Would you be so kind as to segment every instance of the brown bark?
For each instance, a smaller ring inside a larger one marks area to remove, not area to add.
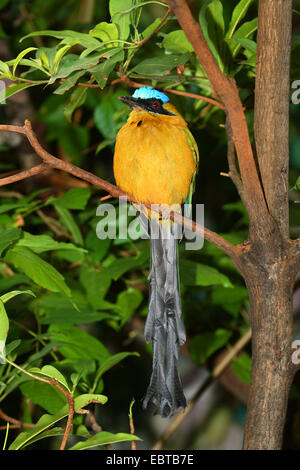
[[[247,410],[244,439],[244,449],[262,449],[269,450],[280,449],[281,445],[289,392],[293,376],[292,353],[292,294],[296,271],[295,267],[289,259],[290,247],[288,243],[278,247],[274,239],[274,249],[265,256],[260,249],[244,258],[246,264],[250,261],[246,268],[247,273],[246,282],[249,294],[251,310],[252,344],[252,365],[251,384]],[[260,256],[261,261],[257,262]]]
[[[255,141],[261,180],[269,213],[274,221],[274,231],[262,241],[256,243],[256,233],[251,232],[251,240],[255,243],[246,262],[245,279],[248,289],[251,307],[251,324],[253,333],[252,348],[253,361],[250,392],[245,429],[244,449],[280,449],[281,445],[289,392],[293,376],[292,359],[292,294],[297,265],[293,263],[289,239],[288,177],[289,155],[289,73],[291,34],[292,0],[260,0],[257,53],[257,67],[255,93]]]
[[[258,161],[266,200],[269,212],[276,222],[283,237],[289,237],[288,183],[289,151],[289,131],[290,57],[292,18],[292,0],[259,0],[259,17],[257,44],[257,63],[255,89],[255,112],[254,131]]]

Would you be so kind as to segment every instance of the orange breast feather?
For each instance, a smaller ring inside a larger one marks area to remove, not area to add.
[[[120,189],[129,194],[138,202],[149,204],[183,204],[188,194],[191,181],[195,168],[193,153],[190,147],[184,129],[187,123],[179,116],[171,116],[151,114],[142,110],[133,110],[127,122],[121,129],[117,135],[114,158],[114,173],[116,182]]]

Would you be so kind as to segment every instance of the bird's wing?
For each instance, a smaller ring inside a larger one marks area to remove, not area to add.
[[[198,171],[199,161],[199,152],[197,144],[192,134],[188,128],[187,127],[183,129],[185,133],[190,147],[193,153],[195,164],[196,165],[194,174],[193,175],[190,186],[189,194],[187,198],[186,203],[190,205],[192,200],[192,198],[195,188],[195,181],[196,175]]]

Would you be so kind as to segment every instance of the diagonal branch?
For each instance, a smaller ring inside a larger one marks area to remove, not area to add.
[[[190,10],[185,0],[166,0],[166,2],[175,14],[180,25],[193,46],[199,61],[207,76],[211,84],[221,99],[225,106],[232,131],[232,138],[236,148],[240,171],[244,188],[244,192],[247,197],[245,201],[246,208],[250,219],[250,233],[252,233],[252,227],[257,230],[257,235],[262,239],[266,236],[266,231],[270,231],[273,226],[266,204],[258,173],[253,155],[245,116],[243,108],[235,81],[226,77],[219,68],[205,40],[202,30],[198,22],[194,19]],[[261,224],[262,217],[265,223]]]
[[[237,169],[236,162],[235,151],[235,147],[232,134],[232,130],[229,122],[227,118],[226,123],[226,125],[225,125],[227,133],[228,138],[227,151],[227,157],[229,169],[229,171],[228,175],[231,179],[235,185],[240,196],[242,200],[244,199],[243,188],[243,184],[239,173]]]
[[[10,176],[6,177],[0,179],[0,186],[4,186],[4,185],[13,183],[18,181],[23,180],[35,175],[40,174],[46,170],[49,169],[49,165],[48,165],[44,163],[41,164],[29,169],[23,170],[17,173]]]
[[[47,152],[40,144],[32,129],[30,121],[26,120],[24,127],[18,126],[0,125],[0,130],[4,131],[17,132],[25,135],[36,152],[43,161],[43,165],[39,166],[40,170],[44,172],[44,166],[53,168],[69,173],[76,177],[81,179],[99,188],[104,190],[114,197],[118,198],[122,197],[126,197],[129,202],[138,203],[131,196],[123,192],[116,186],[68,162],[61,160]],[[240,255],[242,248],[239,246],[235,246],[216,233],[206,228],[186,217],[184,217],[177,213],[171,213],[167,215],[170,219],[205,238],[205,239],[218,247],[231,257],[236,266],[240,271]],[[12,175],[3,179],[7,185],[21,179],[16,175]],[[24,178],[26,178],[25,172],[21,172]],[[3,181],[0,178],[0,187]],[[156,210],[155,208],[151,207],[151,210]],[[157,212],[162,212],[158,208]],[[144,205],[149,208],[151,206]]]

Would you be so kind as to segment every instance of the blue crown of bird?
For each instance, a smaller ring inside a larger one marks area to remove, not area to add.
[[[118,98],[131,108],[127,122],[119,131],[116,140],[114,159],[114,174],[116,182],[120,189],[132,196],[139,206],[144,204],[167,205],[171,207],[182,205],[186,201],[191,202],[199,159],[197,145],[185,121],[166,94],[151,87],[144,87],[135,90],[132,96],[122,96]],[[177,364],[179,357],[179,349],[186,339],[181,307],[177,252],[177,235],[176,224],[163,223],[156,216],[156,237],[150,231],[151,251],[151,262],[149,278],[150,285],[149,294],[149,308],[145,328],[145,342],[152,342],[153,350],[152,373],[147,391],[142,404],[145,409],[151,402],[163,417],[172,416],[178,408],[186,408],[186,401],[179,376]],[[148,220],[154,212],[140,210],[140,223],[148,230]]]

